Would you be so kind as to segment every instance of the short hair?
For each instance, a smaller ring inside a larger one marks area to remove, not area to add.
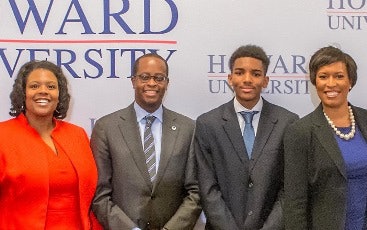
[[[12,92],[10,93],[11,105],[9,114],[14,117],[25,111],[26,85],[28,77],[33,70],[39,69],[43,69],[51,71],[56,77],[58,82],[59,96],[59,101],[55,111],[54,112],[53,117],[60,119],[65,118],[69,107],[70,98],[70,94],[68,92],[68,86],[67,79],[63,73],[61,68],[53,63],[49,61],[45,60],[40,61],[36,60],[32,60],[24,64],[20,69],[14,82]]]
[[[231,73],[233,70],[234,62],[239,58],[245,57],[249,57],[257,59],[261,61],[266,75],[270,61],[264,50],[260,47],[255,45],[247,45],[245,46],[241,46],[234,51],[229,60],[229,66]]]
[[[140,60],[147,57],[154,57],[159,59],[163,61],[165,65],[166,69],[166,74],[168,78],[169,69],[167,61],[162,57],[159,55],[155,53],[147,53],[149,54],[145,54],[141,56],[137,59],[136,60],[134,63],[133,68],[133,76],[135,76],[138,71]]]
[[[350,82],[352,87],[356,84],[357,78],[357,65],[353,58],[348,54],[335,47],[331,46],[327,46],[320,49],[315,52],[312,56],[309,63],[309,72],[310,80],[313,85],[316,85],[316,75],[318,70],[322,67],[337,62],[341,62],[345,64]]]

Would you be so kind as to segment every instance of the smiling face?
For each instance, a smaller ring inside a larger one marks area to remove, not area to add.
[[[34,70],[28,75],[26,85],[25,94],[26,92],[25,105],[25,114],[28,119],[37,119],[43,117],[47,117],[52,119],[55,110],[59,101],[59,95],[58,82],[56,77],[51,71],[44,69],[39,68]]]
[[[333,108],[339,108],[343,106],[347,106],[348,104],[347,98],[351,85],[346,66],[343,62],[336,62],[334,63],[320,67],[316,74],[316,87],[317,93],[322,103],[324,108],[326,107]]]
[[[229,83],[233,88],[235,93],[236,98],[240,103],[240,104],[248,109],[252,109],[256,104],[259,100],[262,89],[267,87],[269,81],[269,77],[265,76],[265,72],[262,61],[256,58],[248,57],[242,57],[235,60],[232,73],[228,75],[228,79]]]
[[[162,75],[166,76],[167,70],[164,62],[159,58],[149,56],[151,57],[144,57],[139,60],[138,67],[134,77],[132,79],[133,88],[135,89],[135,99],[136,103],[149,113],[151,113],[158,109],[162,102],[163,98],[168,86],[168,79],[158,83],[152,78],[146,82],[144,82],[137,76],[143,74],[147,74],[151,76]]]

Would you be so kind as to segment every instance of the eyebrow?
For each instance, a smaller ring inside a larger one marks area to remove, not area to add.
[[[263,72],[263,70],[259,69],[252,69],[249,71],[254,72]],[[239,68],[234,68],[234,72],[236,70],[238,70],[244,71],[246,69],[242,68],[238,67]]]
[[[43,82],[35,80],[27,82],[27,84],[30,83],[58,83],[58,81],[51,81],[53,80],[49,81]]]
[[[319,72],[316,74],[334,74],[347,73],[344,71],[339,71],[335,72]]]

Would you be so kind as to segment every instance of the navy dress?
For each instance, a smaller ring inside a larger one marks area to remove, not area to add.
[[[364,228],[366,216],[367,192],[367,143],[357,126],[356,131],[354,138],[347,140],[342,139],[335,135],[337,141],[343,157],[346,169],[348,182],[346,220],[345,230],[363,230]],[[350,128],[338,128],[341,132],[348,133],[352,129]]]

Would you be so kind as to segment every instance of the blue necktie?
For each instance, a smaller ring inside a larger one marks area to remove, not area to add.
[[[243,135],[243,137],[245,145],[248,155],[249,159],[251,158],[252,151],[255,138],[254,128],[253,127],[252,122],[254,114],[258,113],[258,111],[254,111],[248,112],[243,111],[239,113],[243,116],[243,117],[245,121],[245,125]]]

